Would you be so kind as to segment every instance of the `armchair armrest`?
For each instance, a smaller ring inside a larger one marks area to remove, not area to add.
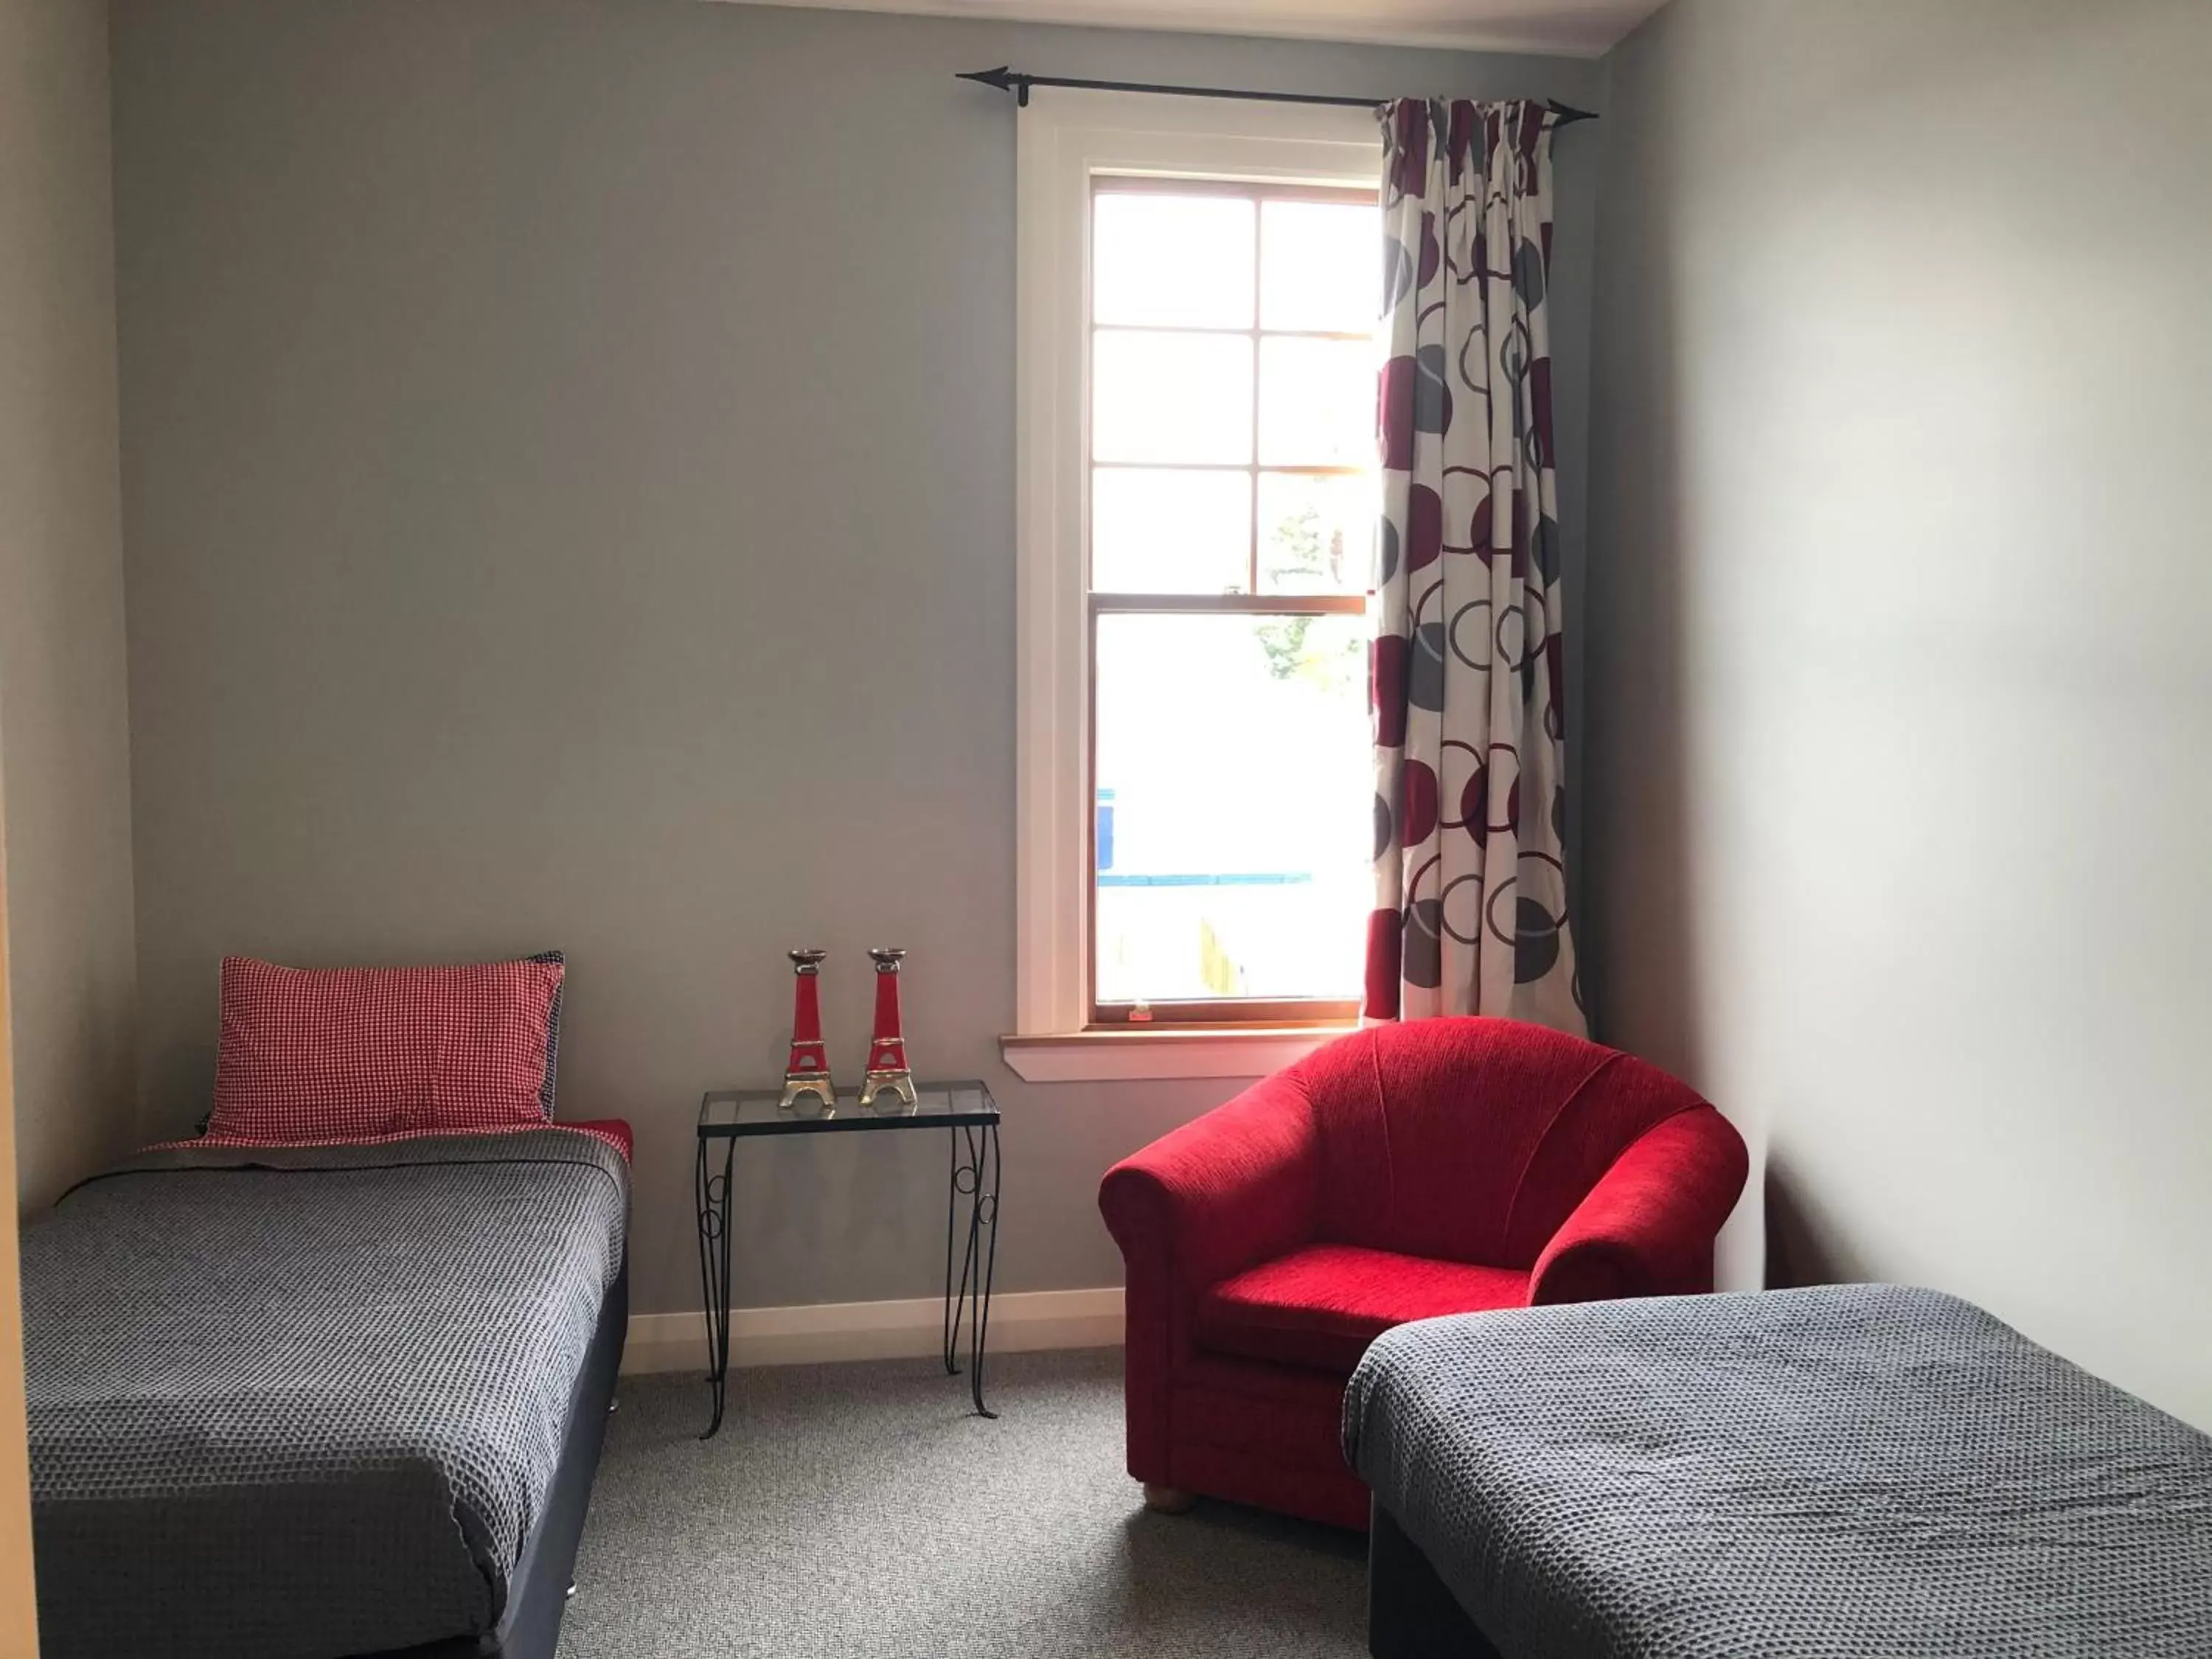
[[[1174,1376],[1188,1354],[1188,1306],[1198,1291],[1227,1275],[1308,1242],[1317,1211],[1320,1166],[1317,1127],[1296,1067],[1256,1084],[1224,1105],[1181,1127],[1110,1169],[1100,1185],[1099,1208],[1125,1260],[1125,1421],[1129,1473],[1147,1485],[1175,1486],[1171,1419]]]
[[[1540,1255],[1531,1277],[1529,1305],[1711,1290],[1712,1242],[1741,1195],[1747,1174],[1748,1157],[1740,1135],[1715,1109],[1704,1104],[1668,1117],[1649,1130],[1626,1150],[1572,1212]]]
[[[1157,1260],[1182,1284],[1195,1290],[1310,1241],[1317,1206],[1320,1167],[1317,1129],[1309,1102],[1293,1073],[1280,1073],[1256,1084],[1225,1104],[1189,1122],[1112,1167],[1102,1181],[1098,1204],[1107,1225],[1133,1272],[1139,1259]]]

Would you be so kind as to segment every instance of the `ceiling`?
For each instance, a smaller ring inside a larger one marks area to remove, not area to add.
[[[1659,8],[1664,0],[749,0],[755,3],[1068,24],[1316,39],[1456,49],[1551,53],[1584,58],[1598,57]]]

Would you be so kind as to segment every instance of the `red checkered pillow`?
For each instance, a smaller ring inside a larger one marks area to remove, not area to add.
[[[240,1142],[329,1141],[543,1124],[550,1009],[566,969],[557,962],[525,961],[461,967],[301,970],[240,957],[222,963],[220,1050],[209,1135]]]

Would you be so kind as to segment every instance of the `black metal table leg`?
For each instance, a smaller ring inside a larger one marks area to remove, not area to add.
[[[978,1196],[971,1215],[971,1225],[979,1224],[988,1231],[989,1237],[981,1265],[981,1278],[971,1323],[971,1394],[977,1413],[988,1419],[996,1417],[984,1404],[984,1366],[993,1282],[994,1277],[996,1233],[1002,1164],[997,1124],[992,1123],[980,1132],[988,1153],[990,1173],[988,1194],[981,1193],[982,1159],[977,1158]],[[971,1243],[971,1259],[975,1249]]]
[[[957,1374],[959,1329],[964,1311],[969,1323],[971,1396],[979,1416],[996,1418],[985,1404],[983,1389],[989,1306],[995,1261],[996,1223],[1002,1166],[995,1124],[980,1128],[969,1126],[953,1130],[949,1197],[944,1362],[948,1374]],[[957,1285],[953,1276],[956,1215],[962,1195],[969,1199],[968,1224]]]
[[[709,1355],[708,1382],[712,1402],[712,1417],[702,1439],[714,1437],[722,1422],[726,1401],[731,1315],[732,1183],[735,1139],[723,1139],[722,1167],[719,1176],[710,1175],[708,1141],[702,1137],[698,1143],[696,1174],[702,1278]]]
[[[955,1222],[962,1188],[959,1155],[961,1134],[957,1127],[948,1132],[948,1179],[943,1346],[943,1362],[947,1375],[957,1375],[959,1369],[957,1357],[960,1304],[955,1298],[953,1270],[954,1258]],[[964,1269],[961,1283],[964,1297],[965,1278]]]

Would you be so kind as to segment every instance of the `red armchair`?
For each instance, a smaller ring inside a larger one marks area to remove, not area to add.
[[[1187,1493],[1214,1496],[1346,1527],[1365,1528],[1368,1492],[1345,1464],[1338,1440],[1343,1387],[1369,1341],[1391,1325],[1443,1314],[1711,1288],[1713,1239],[1745,1184],[1747,1155],[1734,1127],[1688,1087],[1640,1060],[1542,1027],[1489,1018],[1440,1018],[1376,1026],[1338,1039],[1118,1164],[1103,1177],[1099,1206],[1126,1261],[1127,1465],[1156,1506],[1178,1507]]]

